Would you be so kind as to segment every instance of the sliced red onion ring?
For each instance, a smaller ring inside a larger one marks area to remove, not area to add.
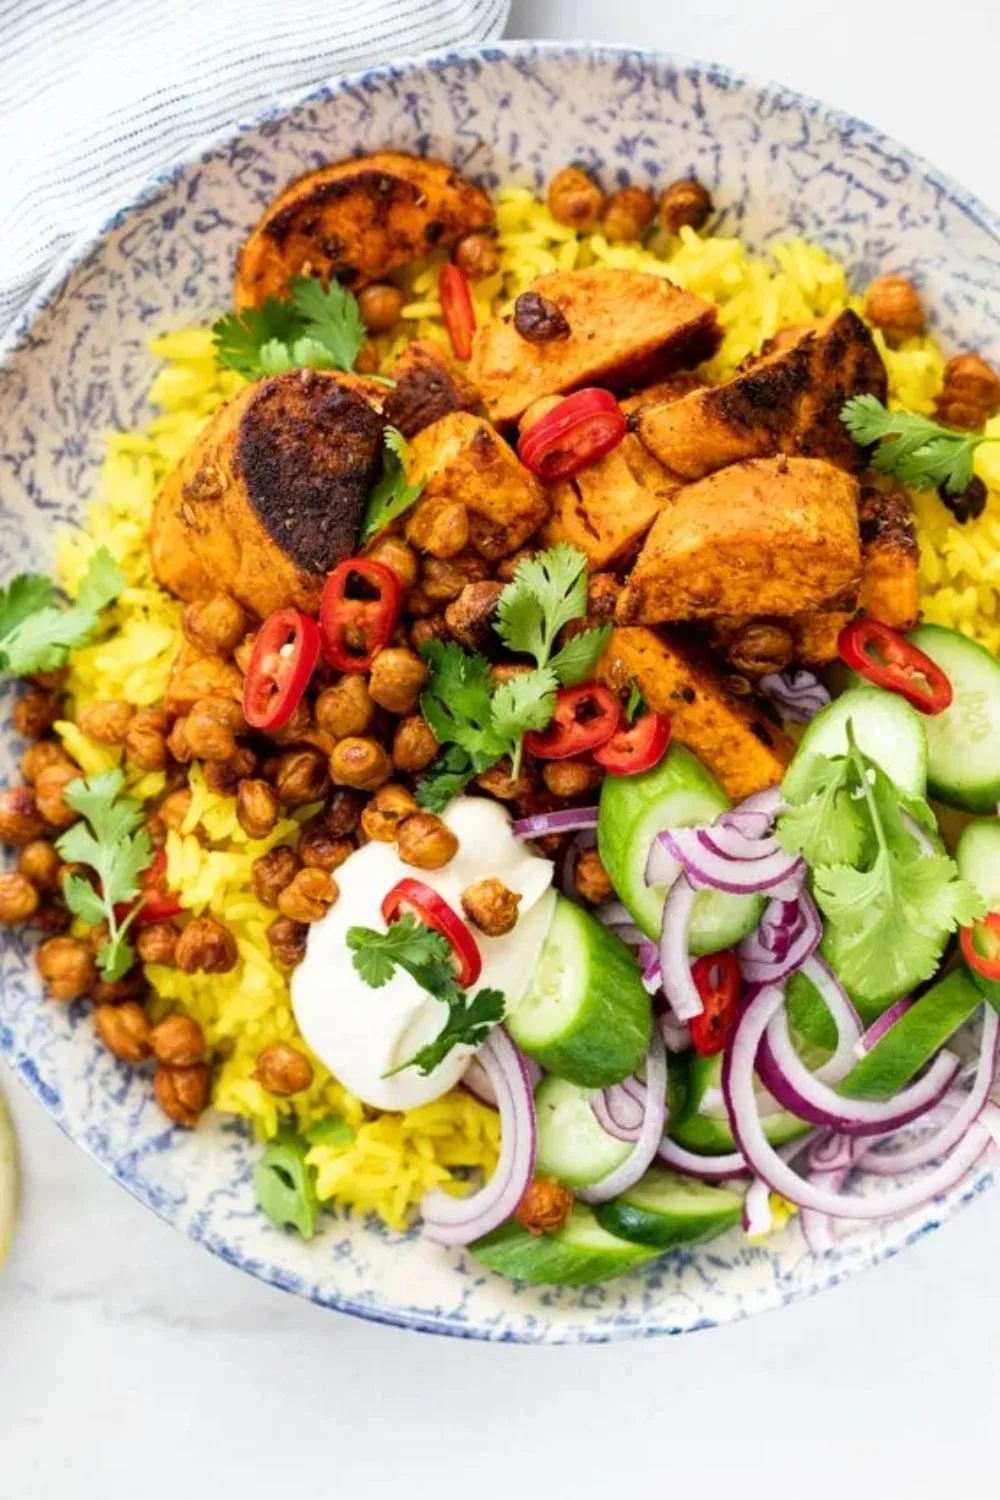
[[[716,1156],[701,1155],[685,1148],[668,1138],[663,1139],[657,1153],[660,1159],[668,1166],[679,1173],[708,1182],[716,1182],[747,1175],[749,1171],[745,1158],[739,1152]]]
[[[767,674],[758,681],[760,689],[786,721],[807,723],[830,702],[830,693],[812,672],[801,669],[795,671]]]
[[[768,832],[775,818],[784,806],[780,784],[750,795],[729,811],[721,815],[717,821],[727,826],[742,826],[744,832],[749,832],[749,825],[739,822],[754,816],[764,817],[768,820],[763,832]]]
[[[624,904],[619,901],[608,901],[595,909],[594,914],[604,925],[630,947],[637,947],[644,941],[642,933]]]
[[[767,1182],[771,1189],[801,1207],[840,1218],[870,1220],[900,1215],[918,1207],[959,1183],[991,1143],[991,1133],[977,1121],[971,1126],[962,1140],[933,1172],[900,1189],[866,1198],[829,1190],[804,1179],[788,1165],[766,1139],[757,1110],[754,1088],[755,1061],[767,1027],[783,1005],[783,994],[777,987],[765,987],[747,1003],[723,1058],[723,1086],[731,1123],[739,1148],[753,1171]]]
[[[649,994],[656,995],[662,988],[662,978],[658,947],[644,938],[639,945],[638,958],[642,971],[642,983]]]
[[[898,1000],[888,1007],[858,1039],[855,1044],[855,1057],[861,1057],[867,1054],[874,1046],[910,1008],[914,1002],[913,997],[909,996]]]
[[[595,1093],[590,1102],[592,1111],[598,1123],[609,1134],[622,1141],[637,1141],[640,1136],[646,1109],[645,1096],[641,1101],[619,1084]]]
[[[577,1190],[577,1198],[589,1203],[606,1202],[625,1191],[639,1180],[657,1155],[667,1120],[666,1097],[667,1073],[666,1055],[660,1031],[654,1027],[645,1066],[646,1080],[646,1106],[640,1133],[630,1154],[621,1164],[597,1183],[589,1187]]]
[[[718,822],[707,828],[699,828],[695,830],[699,843],[707,850],[729,859],[756,861],[782,851],[775,835],[743,832],[739,827]],[[749,814],[758,823],[764,817],[760,814]]]
[[[501,1026],[495,1029],[477,1055],[496,1093],[500,1115],[501,1151],[495,1172],[484,1186],[467,1198],[455,1197],[435,1187],[425,1194],[421,1205],[425,1231],[429,1238],[443,1245],[467,1245],[511,1218],[533,1179],[536,1151],[536,1116],[530,1077],[522,1055]]]
[[[688,1026],[676,1022],[671,1015],[666,1012],[659,1017],[660,1028],[668,1053],[678,1054],[690,1050],[692,1046],[690,1030]]]
[[[477,1055],[471,1059],[461,1082],[462,1086],[480,1102],[495,1109],[497,1105],[496,1093],[486,1069]],[[532,1059],[521,1055],[533,1092],[544,1074],[542,1068]]]
[[[837,1028],[838,1042],[834,1053],[815,1073],[815,1077],[826,1083],[835,1084],[847,1075],[856,1058],[856,1048],[861,1032],[861,1021],[845,988],[829,966],[817,952],[801,964],[801,973],[813,984],[826,1005]]]
[[[822,921],[811,897],[803,888],[795,902],[775,898],[770,901],[756,930],[740,943],[737,950],[742,978],[750,983],[775,984],[783,981],[799,968],[817,951],[822,935]]]
[[[804,878],[805,866],[801,856],[790,856],[780,851],[759,859],[741,860],[717,853],[703,844],[699,835],[705,831],[696,827],[661,831],[654,840],[647,861],[646,884],[667,884],[676,862],[682,865],[692,885],[734,894],[753,894],[773,891],[796,878]]]
[[[515,820],[513,824],[513,832],[518,838],[534,838],[554,834],[596,829],[598,821],[598,807],[576,808],[538,814]]]
[[[685,875],[680,875],[668,893],[664,907],[659,948],[662,990],[677,1022],[686,1023],[703,1012],[703,1003],[693,980],[688,952],[688,930],[692,911],[697,893]]]
[[[742,1222],[745,1233],[753,1237],[764,1236],[770,1233],[773,1221],[770,1200],[770,1189],[762,1178],[756,1177],[751,1181],[744,1198],[742,1214]]]
[[[813,1185],[826,1191],[839,1192],[866,1151],[870,1138],[845,1136],[832,1134],[819,1138],[811,1150],[809,1160],[809,1180]],[[806,1243],[812,1255],[823,1256],[835,1247],[838,1231],[838,1221],[830,1216],[805,1208],[800,1214],[800,1221]],[[824,1165],[822,1158],[824,1153],[830,1158]],[[816,1149],[825,1141],[822,1153]]]

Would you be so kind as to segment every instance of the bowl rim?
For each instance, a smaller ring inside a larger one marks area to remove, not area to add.
[[[304,106],[333,99],[349,89],[471,62],[554,60],[647,64],[695,74],[735,89],[752,89],[796,103],[805,113],[839,132],[860,135],[873,147],[905,159],[929,181],[941,196],[1000,243],[1000,218],[979,197],[917,153],[867,121],[777,81],[767,81],[729,67],[661,49],[582,41],[503,40],[438,49],[343,73],[264,106],[199,140],[136,186],[118,208],[81,230],[59,257],[0,340],[0,375],[11,358],[25,347],[35,321],[58,300],[76,270],[126,218],[149,204],[203,157]],[[16,1057],[13,1033],[0,1026],[0,1054],[65,1135],[156,1216],[229,1265],[270,1286],[293,1293],[319,1306],[379,1324],[425,1333],[490,1342],[597,1344],[694,1332],[717,1324],[704,1318],[686,1323],[654,1318],[640,1324],[598,1323],[589,1328],[551,1324],[537,1337],[485,1323],[468,1325],[431,1313],[373,1306],[357,1296],[301,1285],[278,1265],[262,1263],[201,1231],[197,1223],[158,1199],[145,1183],[92,1140],[71,1131],[57,1099],[29,1055]],[[774,1310],[831,1289],[854,1275],[889,1260],[935,1231],[994,1184],[994,1171],[980,1168],[955,1197],[897,1240],[855,1249],[849,1261],[806,1284],[768,1286],[733,1321]]]

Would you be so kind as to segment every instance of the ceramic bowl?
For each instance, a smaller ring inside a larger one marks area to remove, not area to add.
[[[782,88],[753,84],[721,68],[635,51],[512,43],[357,74],[260,116],[165,172],[68,256],[9,335],[0,354],[0,575],[50,565],[54,528],[76,520],[94,485],[105,430],[142,422],[153,365],[145,341],[157,331],[209,320],[230,302],[235,250],[262,209],[284,182],[332,158],[389,146],[445,156],[492,186],[512,181],[536,188],[569,160],[591,165],[606,186],[637,180],[655,185],[692,172],[710,187],[725,232],[743,235],[754,247],[796,231],[830,248],[860,284],[887,267],[919,281],[944,344],[1000,355],[1000,244],[996,219],[965,192],[874,129]],[[811,1259],[795,1224],[765,1245],[751,1246],[736,1232],[702,1248],[673,1253],[643,1272],[589,1289],[510,1285],[464,1256],[348,1215],[333,1217],[310,1245],[275,1231],[254,1211],[250,1179],[256,1148],[236,1123],[217,1121],[193,1133],[170,1129],[152,1099],[148,1077],[122,1067],[96,1043],[86,1012],[45,1001],[31,962],[31,939],[6,928],[0,958],[0,1049],[59,1125],[129,1191],[186,1234],[241,1270],[324,1306],[428,1332],[520,1342],[597,1341],[688,1331],[746,1317],[818,1291],[897,1252],[938,1225],[990,1184],[982,1169],[949,1197],[912,1217],[853,1233],[827,1259]],[[0,697],[0,783],[13,777],[19,748],[8,725],[13,695]]]

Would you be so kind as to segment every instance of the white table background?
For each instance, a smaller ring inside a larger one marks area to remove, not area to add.
[[[994,1194],[903,1257],[821,1298],[750,1323],[677,1341],[579,1349],[498,1347],[418,1337],[325,1313],[243,1278],[164,1226],[79,1153],[16,1084],[7,1087],[21,1138],[25,1184],[20,1237],[0,1280],[0,1500],[184,1500],[188,1497],[333,1496],[346,1500],[395,1495],[502,1500],[649,1492],[758,1500],[784,1491],[815,1500],[919,1500],[940,1490],[971,1500],[997,1496],[999,1467],[992,1421],[1000,1388],[1000,1194]],[[591,39],[662,47],[779,80],[867,118],[920,151],[994,205],[1000,204],[995,76],[1000,24],[995,0],[796,0],[515,0],[509,35]]]

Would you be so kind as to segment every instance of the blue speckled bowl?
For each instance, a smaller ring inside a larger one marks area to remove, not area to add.
[[[94,481],[104,430],[142,421],[153,364],[144,344],[153,332],[208,319],[229,304],[235,249],[275,190],[295,175],[346,153],[389,145],[447,156],[493,185],[514,180],[537,187],[570,159],[591,164],[605,183],[662,181],[694,171],[724,208],[723,225],[757,245],[796,230],[830,247],[862,282],[883,268],[904,271],[924,286],[942,338],[1000,356],[1000,238],[996,219],[967,194],[872,128],[787,91],[753,85],[719,68],[612,49],[516,44],[400,65],[344,79],[295,105],[270,111],[160,177],[67,258],[0,349],[0,574],[49,565],[54,527],[78,517]],[[984,1170],[930,1211],[858,1233],[823,1262],[811,1259],[795,1226],[763,1248],[751,1248],[736,1232],[697,1251],[677,1252],[644,1272],[592,1289],[536,1289],[508,1284],[464,1257],[350,1217],[337,1218],[310,1246],[275,1232],[254,1211],[250,1183],[253,1147],[236,1125],[221,1122],[193,1133],[167,1129],[144,1076],[120,1067],[94,1040],[87,1014],[43,1001],[24,936],[7,931],[0,955],[0,1049],[63,1129],[145,1204],[235,1266],[326,1306],[429,1332],[522,1342],[593,1341],[687,1331],[745,1317],[828,1287],[925,1235],[991,1183]],[[5,727],[0,745],[0,782],[12,777],[19,748]]]

